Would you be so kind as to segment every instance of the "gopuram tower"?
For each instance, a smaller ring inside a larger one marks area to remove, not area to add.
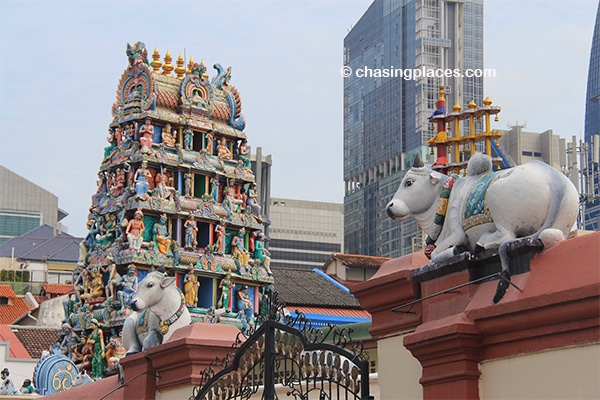
[[[261,237],[263,228],[254,175],[250,167],[250,149],[247,144],[241,98],[236,88],[230,84],[231,70],[215,63],[216,75],[209,79],[204,62],[197,63],[191,58],[185,67],[181,54],[173,66],[169,51],[162,61],[157,48],[149,62],[145,44],[127,45],[128,65],[118,83],[115,103],[112,108],[113,119],[108,128],[108,142],[98,174],[98,190],[93,196],[87,226],[90,232],[82,243],[76,285],[80,293],[81,304],[89,309],[88,315],[99,320],[103,326],[118,326],[126,316],[128,299],[149,270],[159,269],[176,278],[194,322],[214,319],[216,313],[221,321],[235,323],[241,328],[253,323],[250,316],[238,307],[236,288],[243,288],[253,309],[258,310],[259,289],[273,282]],[[72,324],[87,329],[81,313],[73,305]]]

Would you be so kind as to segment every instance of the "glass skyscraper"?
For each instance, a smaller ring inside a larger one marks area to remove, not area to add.
[[[435,110],[440,84],[445,84],[446,105],[451,108],[457,102],[464,109],[472,99],[480,106],[483,99],[483,78],[461,76],[465,70],[483,69],[483,0],[452,1],[448,0],[375,0],[344,39],[344,63],[348,76],[344,81],[344,178],[345,182],[344,213],[344,253],[396,257],[411,251],[421,242],[413,239],[421,232],[413,221],[399,223],[388,218],[384,207],[396,191],[404,172],[410,165],[415,154],[421,152],[425,160],[430,154],[425,142],[433,136],[433,131],[429,129],[428,118]],[[459,75],[443,76],[445,70],[457,70]]]
[[[591,47],[587,86],[584,136],[584,140],[590,150],[593,151],[592,136],[600,134],[600,17],[600,3],[596,17]],[[600,202],[597,198],[592,204],[586,204],[584,220],[584,229],[591,230],[600,230]],[[599,190],[598,173],[598,165],[593,165],[588,161],[588,165],[595,173],[592,178],[593,180],[593,194],[598,194]],[[581,189],[586,192],[586,187]],[[593,154],[589,154],[590,160]]]

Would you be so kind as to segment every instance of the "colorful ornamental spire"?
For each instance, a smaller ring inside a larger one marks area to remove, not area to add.
[[[250,154],[239,92],[230,83],[233,70],[215,63],[216,75],[209,79],[204,62],[196,63],[190,58],[187,69],[181,54],[174,65],[168,51],[161,63],[158,49],[154,50],[150,63],[145,44],[138,42],[126,49],[128,64],[118,83],[116,100],[112,108],[113,119],[108,128],[108,142],[97,177],[97,191],[93,196],[87,223],[88,234],[81,243],[79,260],[74,279],[76,290],[66,305],[65,327],[65,339],[56,350],[73,360],[77,359],[77,338],[91,335],[93,319],[104,332],[106,346],[112,341],[119,348],[119,332],[129,311],[128,305],[142,279],[151,271],[159,270],[175,278],[175,283],[186,295],[186,303],[193,321],[217,321],[235,324],[243,329],[253,324],[253,312],[248,312],[248,306],[258,311],[260,288],[272,284],[273,278],[262,245],[255,246],[255,239],[263,230],[261,208],[256,199],[257,187],[249,159]],[[244,295],[248,300],[240,310],[237,300],[238,288],[246,285]],[[79,369],[88,368],[77,360]]]

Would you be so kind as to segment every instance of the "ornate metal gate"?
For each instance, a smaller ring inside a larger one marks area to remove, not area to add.
[[[207,370],[203,371],[201,384],[194,388],[194,393],[190,400],[235,399],[261,399],[266,400],[279,399],[278,393],[298,400],[355,399],[365,400],[372,399],[369,394],[369,381],[368,354],[363,350],[362,343],[353,341],[350,337],[351,330],[332,326],[320,329],[312,328],[310,321],[300,314],[295,319],[284,318],[285,323],[279,322],[272,318],[263,321],[258,328],[244,340],[245,336],[240,334],[230,354],[222,360],[215,360]],[[277,313],[268,313],[273,317]]]

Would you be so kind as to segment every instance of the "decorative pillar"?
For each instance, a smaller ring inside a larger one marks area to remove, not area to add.
[[[479,399],[479,382],[480,372],[478,366],[481,360],[482,346],[482,341],[473,322],[468,320],[461,313],[449,318],[455,321],[446,321],[442,324],[434,323],[421,325],[414,333],[404,338],[404,345],[422,365],[422,376],[420,382],[423,388],[423,399]]]

